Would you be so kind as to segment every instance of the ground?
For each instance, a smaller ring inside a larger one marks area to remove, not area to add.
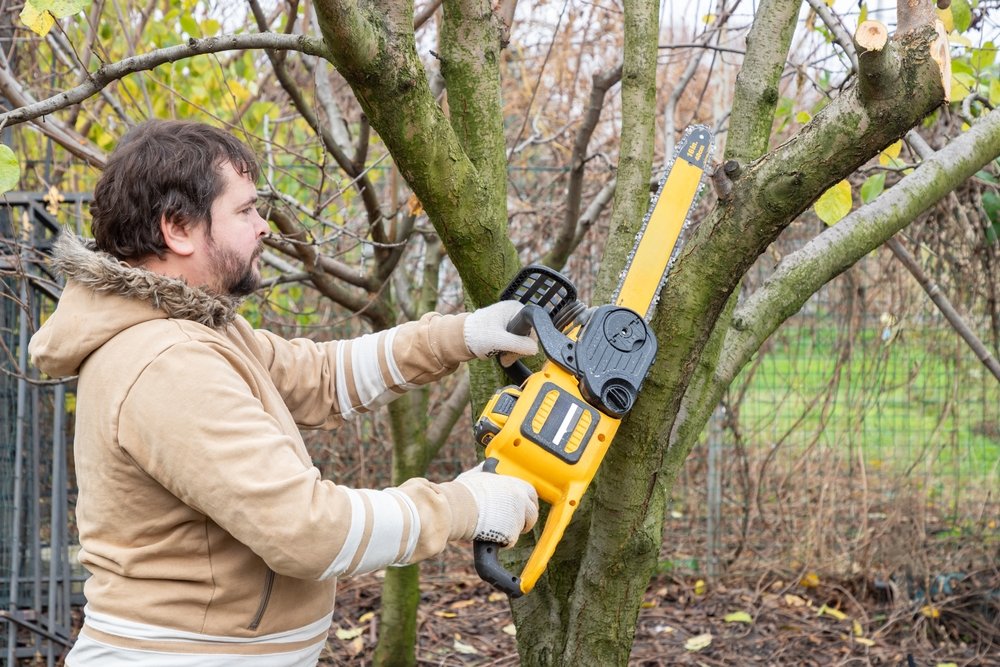
[[[944,582],[948,594],[935,597],[929,605],[919,594],[905,595],[895,582],[868,581],[861,577],[848,581],[827,581],[812,573],[804,576],[772,574],[708,583],[695,578],[659,576],[652,581],[640,614],[630,665],[645,667],[673,665],[724,666],[737,665],[898,665],[908,667],[1000,667],[1000,574],[995,570]],[[456,562],[446,565],[447,571],[425,573],[419,625],[418,665],[449,666],[510,666],[519,664],[513,625],[506,597],[482,583],[467,564]],[[379,631],[378,612],[381,581],[377,573],[342,582],[324,665],[369,665]]]

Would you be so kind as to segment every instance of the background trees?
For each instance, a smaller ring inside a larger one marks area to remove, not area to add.
[[[941,17],[926,0],[888,12],[839,16],[823,1],[695,2],[686,9],[630,0],[617,5],[452,1],[416,6],[405,0],[370,3],[159,3],[140,5],[82,2],[43,36],[31,36],[9,11],[0,89],[10,104],[0,123],[16,129],[12,142],[23,189],[87,190],[108,151],[128,126],[146,117],[201,117],[232,128],[258,150],[265,167],[261,193],[276,233],[265,258],[272,271],[267,292],[247,310],[256,321],[345,336],[358,324],[379,329],[433,308],[446,311],[490,303],[523,261],[541,261],[566,269],[593,304],[608,298],[646,208],[650,183],[685,124],[706,121],[720,130],[716,172],[684,252],[661,298],[654,327],[664,344],[639,406],[624,426],[584,506],[537,591],[514,606],[524,664],[623,664],[628,655],[638,606],[658,554],[667,497],[676,475],[722,393],[771,332],[818,288],[897,232],[1000,155],[992,45],[979,42],[990,4],[958,3]],[[422,473],[470,401],[478,407],[501,381],[492,365],[478,364],[463,378],[392,404],[387,434],[373,421],[358,424],[354,435],[378,448],[391,439],[395,480]],[[822,196],[816,211],[831,227],[815,227],[805,248],[783,259],[766,282],[741,300],[742,277],[758,257]],[[385,638],[378,654],[387,665],[409,660],[416,594],[416,570],[391,573],[385,622],[408,630]],[[968,224],[983,234],[983,272],[995,272],[996,212],[989,184],[972,194],[981,202]],[[991,299],[995,352],[999,318],[995,293]],[[883,171],[864,166],[883,153]],[[991,165],[979,181],[997,178]],[[937,120],[913,132],[933,112]]]

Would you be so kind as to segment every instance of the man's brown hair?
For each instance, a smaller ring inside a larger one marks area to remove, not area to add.
[[[162,258],[167,249],[160,228],[161,217],[182,225],[206,224],[211,231],[211,205],[225,185],[219,169],[226,163],[232,164],[236,171],[255,181],[259,174],[259,167],[254,156],[246,145],[225,131],[198,122],[153,120],[142,123],[129,131],[112,153],[95,189],[91,207],[92,229],[98,248],[120,259],[135,259],[155,254]]]

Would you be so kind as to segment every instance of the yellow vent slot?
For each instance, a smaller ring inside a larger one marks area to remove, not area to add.
[[[547,392],[544,398],[540,403],[538,408],[532,420],[532,428],[534,433],[540,433],[542,428],[546,422],[559,396],[559,390],[552,390]]]
[[[590,411],[584,411],[581,417],[578,421],[564,449],[565,453],[570,454],[574,452],[580,447],[593,419]]]

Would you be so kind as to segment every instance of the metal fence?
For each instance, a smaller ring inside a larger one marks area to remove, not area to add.
[[[676,487],[663,558],[665,568],[711,575],[756,570],[812,570],[848,575],[864,572],[939,572],[995,562],[1000,533],[1000,385],[907,274],[893,274],[893,256],[883,248],[816,294],[807,305],[775,332],[734,383],[710,423]],[[967,320],[997,356],[996,344],[989,332],[989,317],[967,304]],[[960,297],[961,287],[952,284],[949,291]]]
[[[0,345],[5,356],[0,375],[0,597],[4,608],[0,615],[0,653],[8,666],[21,659],[44,660],[47,665],[55,664],[70,643],[73,607],[82,603],[82,573],[70,561],[77,541],[72,533],[73,483],[67,447],[71,419],[67,419],[67,384],[42,381],[27,362],[27,341],[44,308],[58,299],[58,286],[38,260],[59,230],[55,220],[46,210],[41,195],[7,193],[7,205],[0,208]]]

